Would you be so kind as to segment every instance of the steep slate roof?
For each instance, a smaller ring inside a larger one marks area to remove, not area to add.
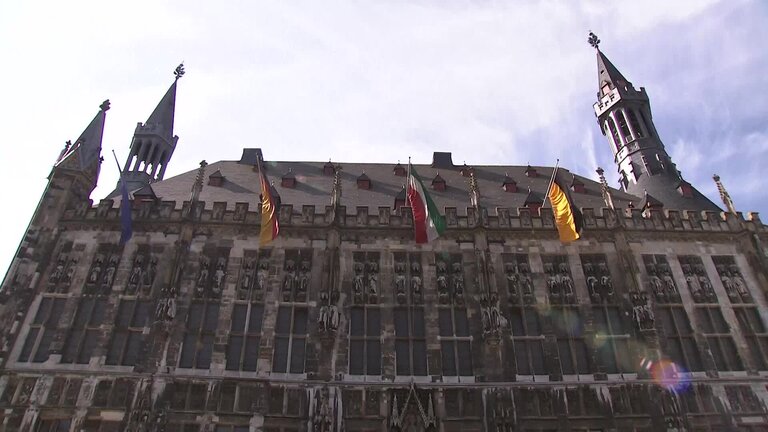
[[[323,167],[327,162],[272,161],[266,160],[265,164],[267,176],[281,196],[282,202],[299,208],[304,205],[314,205],[318,212],[330,204],[333,176],[323,175]],[[393,175],[391,162],[379,163],[336,163],[343,167],[340,175],[343,193],[340,202],[351,211],[358,206],[373,208],[384,206],[393,208],[396,196],[402,191],[407,178]],[[524,176],[525,166],[491,166],[473,165],[480,192],[480,204],[488,209],[524,207],[529,188],[541,197],[545,195],[553,167],[536,167],[540,175],[534,178]],[[219,170],[228,180],[220,187],[204,186],[199,199],[205,202],[206,208],[211,208],[214,202],[227,202],[227,208],[233,210],[237,202],[248,202],[250,210],[257,208],[259,197],[258,174],[251,165],[237,161],[219,161],[209,165],[207,169],[213,171]],[[446,191],[428,190],[441,212],[446,207],[456,207],[459,214],[466,214],[466,208],[470,206],[469,179],[461,175],[459,166],[452,168],[441,166],[438,171],[447,183]],[[178,209],[187,200],[196,175],[197,169],[151,184],[153,189],[159,198],[165,201],[174,200]],[[585,177],[578,176],[586,184],[586,194],[573,194],[577,206],[596,209],[606,207],[600,192],[600,184]],[[638,203],[643,199],[612,189],[614,204],[619,208],[626,208],[630,201]],[[299,180],[295,188],[281,187],[280,179],[290,168]],[[505,192],[501,186],[507,173],[514,178],[518,178],[518,193]],[[414,165],[421,176],[427,179],[435,177],[438,169],[427,165]],[[364,172],[372,180],[371,190],[357,189],[356,180]]]
[[[171,143],[173,132],[175,113],[175,104],[177,84],[177,80],[174,81],[145,123],[145,125],[154,125],[157,129],[157,133]]]
[[[601,88],[605,82],[611,83],[615,87],[623,89],[624,85],[617,85],[621,82],[627,83],[627,86],[631,84],[600,50],[597,50],[598,80],[598,88]]]

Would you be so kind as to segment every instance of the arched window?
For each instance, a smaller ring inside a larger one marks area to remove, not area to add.
[[[648,135],[651,136],[653,135],[653,132],[651,128],[651,124],[647,121],[645,116],[642,110],[640,110],[640,116],[644,126],[645,126],[646,131],[648,131]]]
[[[631,141],[632,137],[628,126],[626,120],[622,111],[618,110],[616,114],[618,125],[621,131],[621,133],[625,140],[627,142]]]
[[[630,123],[630,124],[634,130],[638,138],[640,138],[644,137],[643,129],[641,128],[634,110],[629,109],[631,110],[628,110],[628,115]]]
[[[613,141],[617,151],[618,151],[621,146],[621,141],[618,134],[615,124],[612,118],[608,116],[606,123],[611,135],[613,139]]]

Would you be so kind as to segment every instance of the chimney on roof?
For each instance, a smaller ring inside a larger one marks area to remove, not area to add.
[[[239,163],[243,164],[252,165],[257,165],[257,160],[263,160],[263,156],[261,148],[244,148],[241,158]]]
[[[433,152],[433,160],[431,166],[434,168],[453,168],[454,166],[452,160],[452,156],[451,152]]]

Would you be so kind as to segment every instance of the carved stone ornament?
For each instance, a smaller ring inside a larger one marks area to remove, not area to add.
[[[509,324],[508,320],[503,315],[500,310],[498,302],[491,299],[485,294],[482,294],[480,298],[481,317],[483,336],[485,340],[498,339],[501,334],[502,330],[508,328]]]
[[[586,255],[581,257],[588,290],[591,300],[594,304],[598,304],[606,302],[612,302],[614,298],[614,290],[610,273],[604,255]]]
[[[518,304],[522,301],[526,304],[533,304],[534,300],[533,284],[531,279],[530,270],[527,259],[524,255],[515,255],[505,259],[504,271],[507,287],[507,292],[510,303]]]
[[[550,257],[544,264],[544,269],[547,279],[547,285],[550,303],[555,304],[575,304],[575,297],[573,281],[570,275],[568,265],[564,257]]]
[[[309,410],[310,423],[312,428],[312,432],[334,432],[343,430],[342,401],[339,389],[335,387],[331,388],[325,386],[318,389],[310,389],[311,395]]]
[[[391,411],[389,419],[390,430],[399,432],[403,432],[416,430],[433,431],[437,431],[437,423],[431,393],[427,391],[417,390],[413,383],[407,392],[399,391],[394,391],[392,396]]]

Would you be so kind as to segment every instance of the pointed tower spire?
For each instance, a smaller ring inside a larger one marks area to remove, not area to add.
[[[594,33],[590,32],[588,42],[596,50],[599,85],[594,109],[602,132],[608,141],[617,163],[622,187],[625,191],[638,197],[645,197],[646,193],[664,203],[666,208],[678,210],[718,210],[717,206],[684,181],[680,173],[668,154],[653,124],[649,98],[644,88],[635,89],[630,81],[616,68],[599,48],[600,41]]]
[[[722,201],[726,208],[730,213],[736,214],[735,206],[729,194],[721,181],[720,176],[714,173],[713,178],[715,182]]]
[[[162,180],[166,169],[179,138],[173,134],[177,85],[178,81],[185,73],[183,63],[174,70],[175,79],[145,123],[138,123],[133,138],[127,160],[124,166],[124,178],[130,191],[136,190],[156,181]],[[118,187],[109,196],[116,196],[119,192]]]
[[[75,171],[79,172],[87,178],[93,187],[95,187],[100,170],[102,141],[105,121],[106,117],[106,111],[110,109],[110,104],[109,100],[105,100],[100,106],[100,110],[74,143],[67,141],[65,148],[55,165],[55,169],[61,169]]]

